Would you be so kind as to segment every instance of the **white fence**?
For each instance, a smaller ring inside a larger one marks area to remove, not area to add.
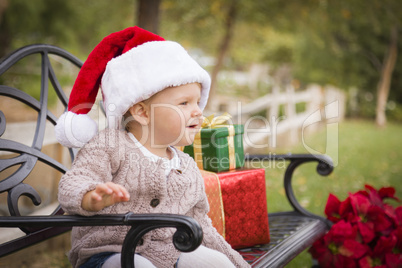
[[[345,94],[340,90],[330,86],[324,87],[313,85],[302,91],[296,91],[290,84],[282,93],[279,87],[274,87],[273,92],[246,104],[240,101],[225,104],[228,108],[229,112],[233,117],[233,124],[243,124],[245,128],[244,139],[244,147],[246,151],[253,148],[256,149],[276,147],[276,141],[279,136],[285,133],[289,133],[289,138],[288,142],[294,144],[300,140],[300,131],[315,129],[319,124],[343,120],[345,112]]]

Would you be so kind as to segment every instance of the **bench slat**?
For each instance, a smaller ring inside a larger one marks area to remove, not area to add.
[[[271,240],[269,244],[257,246],[253,248],[258,250],[258,254],[253,257],[257,258],[252,262],[252,267],[283,267],[291,261],[295,257],[311,245],[315,241],[324,235],[328,231],[328,226],[321,220],[303,216],[295,212],[269,213],[269,223],[271,236]],[[253,247],[248,249],[239,250],[240,254],[252,251]]]

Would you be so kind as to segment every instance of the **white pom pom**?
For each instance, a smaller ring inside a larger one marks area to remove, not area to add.
[[[98,128],[96,122],[90,118],[87,114],[76,114],[72,112],[68,111],[60,116],[55,127],[55,132],[56,138],[60,144],[70,148],[78,148],[83,146],[97,134]]]

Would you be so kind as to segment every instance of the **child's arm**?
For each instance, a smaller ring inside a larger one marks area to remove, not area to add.
[[[84,196],[81,205],[84,210],[96,212],[99,211],[108,206],[110,206],[116,203],[129,201],[130,197],[128,192],[123,186],[116,184],[112,182],[108,182],[106,183],[97,185],[95,190],[87,192]]]
[[[121,138],[117,131],[108,130],[101,133],[80,149],[69,171],[61,177],[59,184],[58,201],[65,212],[72,215],[75,214],[86,216],[92,216],[98,214],[95,210],[101,207],[93,207],[91,211],[83,208],[83,199],[85,195],[93,191],[98,187],[96,186],[113,182],[113,176],[117,173],[120,168],[121,160],[124,155],[123,146],[120,145]],[[93,201],[88,202],[91,207],[99,194],[95,194]],[[87,207],[87,202],[85,202],[84,207]],[[93,196],[89,195],[87,198]]]

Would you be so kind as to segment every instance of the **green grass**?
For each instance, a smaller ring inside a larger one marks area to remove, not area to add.
[[[345,121],[338,124],[338,139],[332,139],[328,147],[326,142],[327,130],[323,129],[312,134],[306,134],[304,142],[290,148],[277,148],[275,154],[288,152],[297,153],[309,153],[309,148],[322,153],[328,153],[337,163],[333,173],[325,177],[316,174],[316,164],[309,163],[301,166],[295,173],[293,184],[296,195],[301,204],[309,210],[324,217],[324,209],[329,193],[333,193],[343,201],[349,193],[363,188],[366,183],[378,188],[385,186],[394,186],[398,197],[402,199],[402,185],[401,181],[402,167],[400,163],[402,159],[402,125],[390,123],[383,129],[379,129],[371,121]],[[276,163],[275,168],[267,167],[267,196],[268,208],[270,212],[289,210],[290,207],[285,200],[285,195],[282,184],[282,178],[284,169],[282,163]],[[292,261],[287,267],[311,267],[311,259],[309,254],[305,252]],[[333,134],[336,128],[329,130]]]

